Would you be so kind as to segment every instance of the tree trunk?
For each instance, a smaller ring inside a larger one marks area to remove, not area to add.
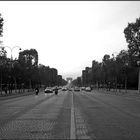
[[[125,75],[125,91],[127,94],[127,75]]]
[[[15,88],[15,93],[17,93],[17,85],[16,78],[14,76]]]
[[[1,95],[2,93],[2,67],[1,69]]]
[[[139,70],[138,81],[138,91],[140,94],[140,68],[139,66]]]
[[[115,87],[117,93],[117,76],[115,79]]]

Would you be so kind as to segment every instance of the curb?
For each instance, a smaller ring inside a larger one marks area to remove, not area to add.
[[[31,95],[36,93],[32,92],[34,91],[30,92],[22,93],[17,94],[19,93],[10,95],[4,96],[0,96],[0,100],[5,100],[9,99],[14,98],[25,96]]]

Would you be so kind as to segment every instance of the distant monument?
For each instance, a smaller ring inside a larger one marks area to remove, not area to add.
[[[66,82],[71,83],[73,79],[70,77],[69,77],[65,79],[68,81]]]

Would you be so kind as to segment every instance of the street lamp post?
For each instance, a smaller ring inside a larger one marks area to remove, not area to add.
[[[118,92],[117,91],[118,87],[117,88],[118,83],[117,85],[118,82],[117,75],[116,62],[116,57],[118,53],[116,52],[115,51],[112,55],[114,63],[114,66],[115,70],[114,68],[115,75],[114,80],[115,82],[114,87],[114,91]]]
[[[1,95],[2,93],[2,66],[1,68]]]
[[[0,63],[1,69],[1,82],[0,80],[1,86],[1,95],[2,93],[2,59]],[[0,41],[0,44],[4,43],[2,42],[4,41]],[[0,47],[2,50],[3,48],[4,47]]]
[[[138,75],[138,91],[140,94],[140,60],[138,62],[137,60],[138,70],[139,68],[138,72],[139,70]]]
[[[125,66],[125,91],[127,94],[127,69],[128,63],[126,61]]]
[[[18,46],[15,46],[11,48],[12,47],[6,46],[3,47],[6,48],[6,47],[10,49],[11,53],[11,59],[10,57],[11,61],[11,69],[13,67],[12,63],[13,57],[12,52],[13,54],[13,50],[16,48],[19,48],[20,51],[22,49]],[[14,76],[15,86],[16,91],[17,90],[17,86],[16,79]]]
[[[2,80],[3,82],[2,77],[2,71],[3,67],[2,67],[4,63],[3,60],[3,56],[1,54],[0,68],[1,66],[1,76],[0,74],[1,80],[0,82],[1,86],[1,95],[2,93]],[[0,46],[2,54],[4,52],[4,48],[1,46]],[[1,43],[1,42],[0,41],[0,43]]]
[[[3,47],[6,48],[6,47],[10,49],[11,53],[11,60],[13,60],[13,54],[12,56],[13,51],[15,48],[19,48],[20,51],[22,49],[18,46],[15,46],[11,48],[12,47],[6,46]]]

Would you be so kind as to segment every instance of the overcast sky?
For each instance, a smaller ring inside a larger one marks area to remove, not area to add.
[[[58,74],[61,74],[64,78],[69,76],[75,78],[78,76],[81,76],[83,69],[87,66],[91,67],[92,63],[92,60],[96,60],[100,62],[105,54],[119,53],[123,49],[127,49],[127,44],[124,35],[123,31],[126,26],[127,28],[128,22],[135,22],[136,18],[140,17],[140,1],[73,1],[27,1],[0,1],[0,12],[4,20],[4,24],[3,37],[0,39],[3,40],[3,44],[11,47],[15,46],[20,46],[22,50],[29,49],[33,48],[37,50],[39,55],[39,63],[52,67],[56,68],[58,70]],[[19,51],[17,48],[13,50],[13,56],[16,57]],[[9,55],[10,57],[10,51],[7,49]]]

